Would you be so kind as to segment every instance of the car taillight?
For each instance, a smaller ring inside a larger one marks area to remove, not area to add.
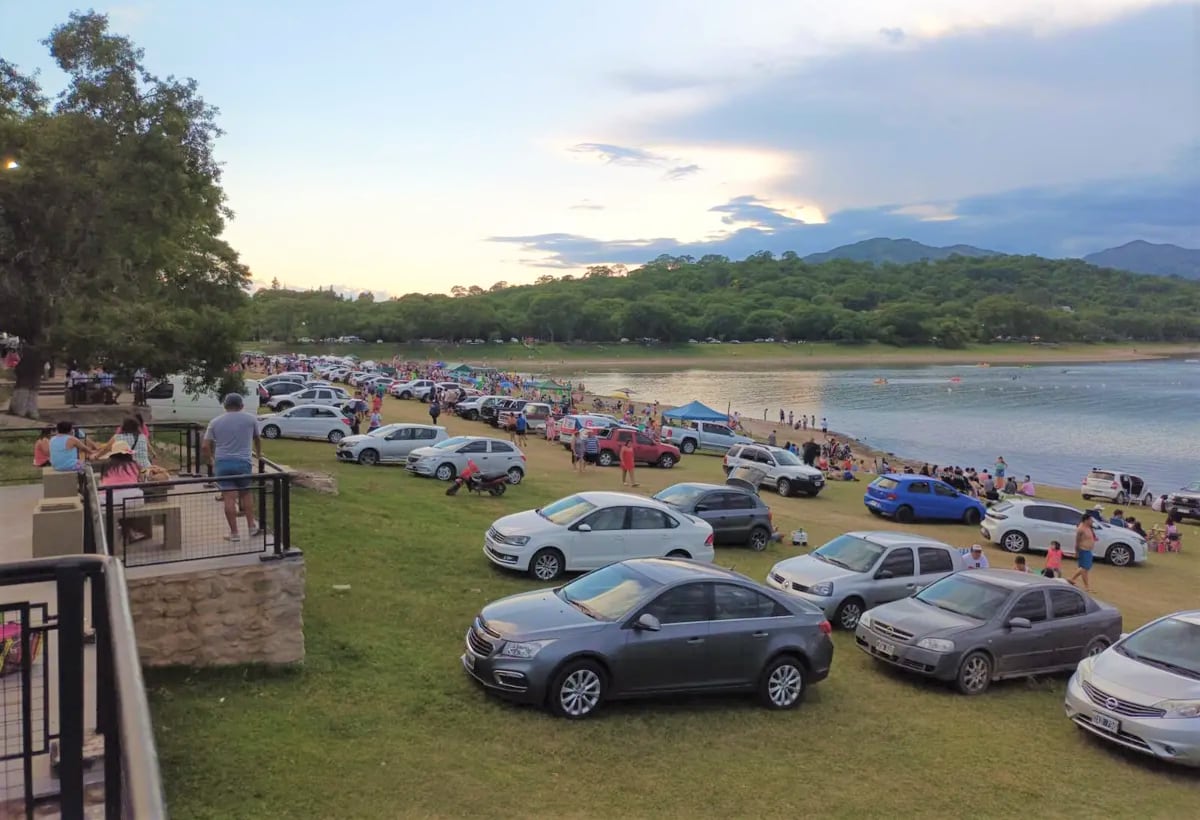
[[[705,546],[713,546],[714,542],[714,534],[710,532],[705,541]]]
[[[350,422],[349,418],[343,417],[341,420],[344,425],[350,426]]]
[[[526,456],[523,454],[521,454],[521,458],[522,462],[526,462]]]
[[[1110,484],[1110,488],[1113,489],[1118,489],[1119,485],[1118,483],[1114,481]]]
[[[987,514],[987,517],[995,520],[1004,520],[1008,517],[1006,514],[1002,514],[989,511]]]
[[[832,634],[832,627],[831,623],[827,620],[823,620],[819,625],[819,629],[821,633],[828,636]]]
[[[893,501],[897,500],[897,496],[893,493],[889,493],[887,496],[887,500],[892,501]]]

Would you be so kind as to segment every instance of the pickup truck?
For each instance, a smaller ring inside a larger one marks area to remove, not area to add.
[[[723,454],[736,444],[753,444],[753,439],[733,432],[728,425],[721,423],[698,421],[688,427],[670,426],[663,426],[660,434],[663,441],[675,444],[682,454],[692,454],[698,449]]]
[[[529,431],[543,431],[551,414],[550,404],[538,402],[525,402],[522,407],[516,410],[501,407],[497,426],[502,429],[510,430],[515,428],[516,419],[519,412],[524,412]]]
[[[610,466],[619,463],[620,449],[626,441],[632,441],[633,445],[635,462],[663,468],[671,468],[680,461],[680,451],[674,445],[656,442],[649,436],[633,428],[616,427],[605,430],[595,430],[599,446],[597,462],[600,466]]]

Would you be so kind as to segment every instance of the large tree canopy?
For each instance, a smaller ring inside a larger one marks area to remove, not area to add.
[[[199,97],[194,81],[152,76],[142,65],[143,53],[126,38],[110,33],[105,15],[76,13],[44,41],[67,82],[52,101],[34,77],[0,58],[0,263],[0,328],[25,341],[10,413],[35,416],[37,388],[46,359],[98,364],[120,372],[143,366],[160,373],[183,370],[211,383],[236,356],[240,314],[250,276],[231,248],[220,238],[228,212],[212,147],[217,136],[216,111]]]

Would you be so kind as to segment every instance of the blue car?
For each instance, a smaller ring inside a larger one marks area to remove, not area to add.
[[[986,512],[985,505],[972,496],[962,493],[938,479],[916,474],[887,474],[879,477],[869,485],[864,496],[864,504],[872,514],[894,518],[896,521],[906,523],[917,519],[958,521],[970,525],[978,525]]]

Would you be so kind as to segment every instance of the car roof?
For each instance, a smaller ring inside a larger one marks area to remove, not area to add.
[[[624,563],[653,579],[663,584],[690,579],[750,580],[740,573],[712,564],[686,559],[666,558],[638,558],[626,560]]]
[[[332,405],[309,403],[295,405],[282,412],[291,412],[299,409],[308,408],[317,408],[317,409],[338,411],[338,408]]]
[[[652,498],[631,493],[611,491],[585,491],[575,494],[590,503],[602,506],[636,503],[666,509],[667,505]]]
[[[756,495],[749,490],[736,485],[724,484],[718,484],[699,482],[680,482],[665,488],[659,492],[676,487],[687,487],[707,491],[727,491],[740,492],[749,495]]]
[[[915,533],[889,530],[880,531],[855,531],[844,533],[844,535],[862,539],[886,547],[909,544],[930,545],[954,549],[950,545],[931,537]]]
[[[974,577],[1012,589],[1017,589],[1029,587],[1045,587],[1062,588],[1062,581],[1033,573],[1025,573],[1007,569],[990,568],[986,569],[972,569],[964,571],[966,575]]]
[[[1173,613],[1165,617],[1172,618],[1183,621],[1196,626],[1200,626],[1200,610],[1187,610]]]
[[[1072,505],[1054,500],[1037,498],[1020,498],[1010,497],[1003,500],[1013,505],[1022,507],[1033,505],[1040,505],[1049,506],[1072,510],[1077,513],[1081,513],[1080,509]]]

